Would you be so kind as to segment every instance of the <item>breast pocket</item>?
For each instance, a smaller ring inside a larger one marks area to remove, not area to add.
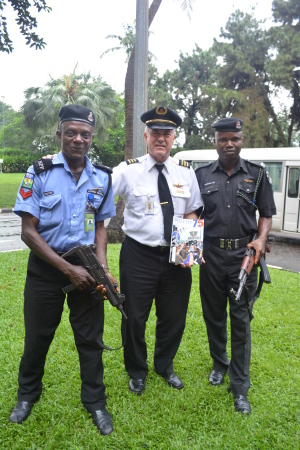
[[[187,200],[191,197],[191,193],[189,189],[190,188],[184,187],[180,188],[176,186],[172,188],[172,195],[174,207],[174,210],[177,215],[181,215],[185,214]]]
[[[254,198],[255,190],[255,184],[253,183],[249,183],[241,181],[238,184],[237,196],[238,198],[237,202],[240,207],[243,208],[253,208],[254,206],[253,202]]]
[[[134,205],[138,205],[143,209],[145,206],[146,201],[149,201],[153,202],[153,197],[155,196],[156,192],[157,191],[150,186],[138,186],[133,189],[133,193],[132,200],[134,204]]]
[[[211,212],[215,210],[219,204],[220,202],[220,197],[219,186],[216,184],[211,185],[205,186],[200,189],[206,212]]]
[[[48,196],[41,199],[39,204],[40,208],[40,212],[39,225],[42,227],[51,227],[59,225],[62,221],[62,209],[61,194],[56,194],[54,195]]]

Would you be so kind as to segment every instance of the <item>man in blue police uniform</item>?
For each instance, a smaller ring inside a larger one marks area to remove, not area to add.
[[[95,121],[94,114],[90,109],[79,105],[66,105],[59,111],[60,125],[56,135],[61,142],[61,151],[53,160],[47,159],[36,161],[28,170],[22,182],[18,193],[14,212],[22,217],[22,239],[31,250],[29,257],[24,295],[25,341],[24,352],[20,363],[18,401],[9,418],[10,422],[21,423],[30,415],[32,406],[40,397],[42,390],[42,380],[47,353],[61,319],[65,297],[62,288],[72,282],[77,288],[68,294],[67,300],[70,311],[69,319],[72,327],[80,361],[81,389],[81,401],[91,414],[96,425],[102,434],[110,434],[113,430],[111,417],[106,408],[105,384],[103,384],[102,341],[104,318],[104,305],[99,293],[93,293],[96,284],[94,280],[76,259],[64,260],[61,255],[79,244],[97,244],[97,257],[107,269],[107,239],[104,220],[115,215],[114,201],[111,185],[111,169],[94,165],[88,159],[87,154],[93,141]],[[115,279],[109,274],[114,284]]]
[[[216,129],[214,143],[220,159],[195,170],[204,204],[202,215],[205,225],[203,255],[207,264],[200,266],[200,292],[204,318],[206,323],[210,352],[213,362],[213,367],[209,377],[210,385],[217,386],[223,384],[225,374],[229,371],[230,384],[228,392],[233,392],[235,409],[243,414],[250,414],[250,404],[247,395],[250,384],[250,363],[251,341],[249,313],[244,293],[238,303],[230,292],[231,287],[236,290],[239,284],[238,276],[246,247],[252,247],[256,250],[255,265],[263,257],[267,236],[272,224],[272,217],[276,212],[271,183],[263,167],[239,157],[243,141],[242,128],[243,120],[232,117],[222,119],[211,126]],[[229,297],[231,328],[231,361],[229,362],[226,351],[227,337],[227,301]],[[247,280],[250,300],[255,296],[257,282],[257,270],[254,266]],[[252,241],[254,233],[258,233],[257,239]],[[260,212],[257,225],[256,211]]]
[[[174,215],[184,218],[198,218],[194,211],[202,205],[200,193],[193,169],[184,161],[179,162],[170,157],[170,152],[175,139],[175,130],[181,123],[181,118],[171,109],[161,106],[145,112],[140,118],[146,125],[144,136],[148,149],[148,154],[139,158],[123,162],[113,170],[113,187],[114,195],[119,195],[124,199],[125,205],[123,230],[126,236],[121,248],[120,261],[120,288],[125,297],[125,305],[128,317],[126,324],[126,342],[124,348],[125,367],[130,377],[129,390],[136,394],[141,394],[145,387],[145,381],[148,373],[147,350],[145,339],[145,329],[154,298],[155,300],[157,321],[154,360],[155,371],[165,379],[170,386],[180,390],[183,386],[183,382],[173,370],[173,360],[179,347],[184,330],[191,285],[191,271],[188,263],[186,268],[169,263],[170,244],[172,228],[172,219]]]

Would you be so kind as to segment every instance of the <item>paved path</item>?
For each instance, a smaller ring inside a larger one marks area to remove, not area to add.
[[[269,266],[300,273],[300,237],[294,236],[290,233],[271,233],[270,240],[271,252],[267,256],[267,265]],[[0,252],[15,251],[28,248],[22,241],[20,237],[21,231],[21,219],[13,213],[8,212],[0,214]]]

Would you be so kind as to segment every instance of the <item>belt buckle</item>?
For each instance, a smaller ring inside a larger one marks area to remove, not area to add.
[[[225,249],[225,239],[220,239],[220,247],[221,249]]]
[[[228,250],[232,250],[231,243],[232,240],[230,239],[227,240],[227,245],[226,249]]]
[[[235,249],[238,249],[239,247],[239,239],[235,239],[234,243],[235,241]]]

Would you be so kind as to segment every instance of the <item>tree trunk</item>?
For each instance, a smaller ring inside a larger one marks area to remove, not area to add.
[[[131,53],[128,64],[125,81],[125,121],[126,131],[125,154],[125,160],[132,158],[133,152],[133,115],[134,93],[134,73],[135,51],[135,46]],[[124,222],[124,219],[123,215],[125,206],[123,199],[119,197],[116,207],[116,216],[111,219],[106,229],[107,233],[108,243],[115,243],[122,242],[124,238],[124,234],[121,228]],[[149,9],[149,28],[161,4],[162,0],[153,0],[153,1]]]
[[[284,135],[281,127],[277,119],[276,113],[275,112],[272,106],[266,90],[265,86],[261,85],[261,90],[264,104],[267,111],[269,115],[272,119],[275,127],[276,127],[278,134],[279,139],[279,143],[286,147],[287,145],[286,139]]]

